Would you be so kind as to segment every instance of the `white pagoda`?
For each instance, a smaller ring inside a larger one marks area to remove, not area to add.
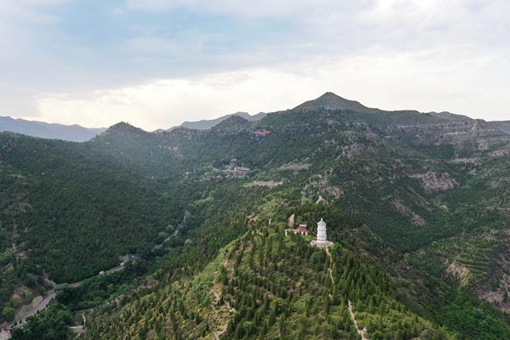
[[[317,231],[317,240],[312,241],[310,245],[315,246],[322,248],[326,248],[332,245],[333,245],[333,243],[327,240],[327,232],[326,234],[327,229],[326,224],[323,220],[322,217],[318,224]]]
[[[326,224],[321,217],[320,223],[319,221],[318,223],[317,234],[317,245],[326,245],[328,241],[327,240],[326,229],[327,231]]]

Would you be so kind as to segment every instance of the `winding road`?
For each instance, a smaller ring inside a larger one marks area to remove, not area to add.
[[[24,306],[17,312],[14,320],[5,327],[5,329],[10,329],[15,327],[14,324],[19,324],[20,321],[25,322],[27,318],[36,314],[47,307],[52,300],[56,297],[55,289],[55,285],[53,282],[53,289],[49,291],[45,297],[39,296],[35,298],[30,305]],[[180,229],[184,227],[187,219],[190,214],[189,210],[185,210],[183,219],[172,234],[166,238],[163,242],[153,247],[153,251],[160,249],[160,248],[172,238],[178,235]],[[85,281],[94,277],[115,273],[124,269],[124,264],[106,270],[102,273],[80,281],[69,284],[69,287],[78,287]],[[9,334],[2,328],[0,331],[0,340],[6,340],[10,338]],[[71,327],[74,331],[83,330],[82,325],[77,327]],[[135,260],[137,256],[135,254],[131,260]]]

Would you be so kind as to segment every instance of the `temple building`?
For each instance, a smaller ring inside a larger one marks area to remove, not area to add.
[[[308,235],[307,225],[305,224],[301,224],[297,227],[299,228],[293,229],[294,228],[285,229],[285,236],[287,236],[291,233],[304,235]]]
[[[308,235],[307,225],[305,224],[300,224],[298,227],[298,232],[303,235]]]

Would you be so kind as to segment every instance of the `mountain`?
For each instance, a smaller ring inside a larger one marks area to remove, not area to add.
[[[510,121],[492,121],[488,123],[496,129],[505,133],[510,134]]]
[[[359,113],[382,113],[393,112],[373,108],[369,108],[356,101],[345,99],[331,92],[327,92],[316,99],[305,102],[294,108],[293,111],[306,111],[329,110],[334,110],[351,111]],[[467,121],[472,119],[463,115],[454,114],[449,112],[444,111],[442,112],[431,112],[426,114],[443,120],[452,121]],[[394,112],[403,112],[410,113],[411,111],[407,110]]]
[[[460,115],[451,113],[449,112],[444,111],[442,112],[430,112],[430,114],[436,117],[450,121],[467,121],[472,120],[471,118],[464,115]]]
[[[29,121],[21,119],[14,119],[10,117],[0,117],[0,132],[7,131],[23,134],[30,136],[44,138],[67,140],[65,141],[83,142],[89,140],[107,129],[104,128],[85,128],[78,125],[71,125],[71,126],[56,124],[51,124],[35,121]]]
[[[316,99],[305,102],[299,105],[292,110],[296,111],[300,110],[307,111],[315,111],[319,109],[336,110],[345,110],[354,111],[362,113],[371,112],[369,113],[377,112],[378,109],[369,108],[356,101],[349,100],[341,97],[331,92],[327,92]]]
[[[206,339],[346,338],[395,339],[510,339],[510,317],[503,311],[510,310],[508,280],[510,273],[510,194],[508,190],[510,137],[484,121],[413,111],[387,111],[372,109],[329,93],[294,109],[271,113],[255,123],[235,115],[204,131],[182,127],[154,134],[121,122],[84,144],[38,139],[10,133],[0,133],[1,190],[0,195],[0,306],[5,320],[12,320],[14,311],[51,288],[44,279],[77,284],[58,286],[57,303],[38,318],[23,322],[22,336],[67,323],[60,316],[88,310],[85,338]],[[321,217],[328,223],[328,239],[336,244],[327,251],[310,247]],[[307,223],[310,235],[285,235],[285,229]],[[134,254],[136,260],[119,269],[119,255]],[[96,275],[109,269],[119,270],[109,275]]]
[[[434,336],[443,339],[454,339],[456,330],[442,329],[432,316],[423,317],[398,302],[398,294],[403,293],[404,282],[391,276],[394,272],[384,273],[374,262],[373,255],[363,256],[369,247],[377,247],[387,256],[386,249],[367,229],[346,213],[328,206],[311,204],[292,208],[285,199],[277,199],[282,209],[277,212],[266,210],[247,223],[246,232],[227,246],[204,268],[191,277],[175,276],[151,291],[141,292],[137,299],[128,299],[114,307],[119,309],[115,316],[106,317],[111,308],[107,307],[101,310],[97,319],[100,323],[86,336],[90,339],[105,338],[119,339],[123,337],[134,338],[140,334],[137,328],[123,328],[118,325],[137,324],[143,320],[154,320],[154,327],[147,327],[147,337],[154,335],[175,339],[219,338],[224,339],[260,338],[267,339],[295,338],[308,339],[358,339],[359,333],[378,339],[390,338],[399,333],[397,339],[416,338],[425,339]],[[309,246],[313,236],[292,235],[286,237],[282,230],[287,214],[292,212],[295,219],[312,227],[320,215],[329,221],[329,237],[338,243],[326,252]],[[425,287],[415,287],[423,291],[422,301],[432,297]],[[502,321],[491,319],[489,323],[495,326]],[[275,222],[268,224],[268,218]]]
[[[255,115],[251,115],[245,112],[237,112],[232,114],[226,115],[215,119],[209,120],[203,120],[192,122],[185,121],[182,125],[181,123],[181,127],[186,127],[184,128],[203,130],[208,129],[213,127],[232,116],[238,116],[243,118],[249,121],[258,121],[264,118],[268,114],[261,112]]]

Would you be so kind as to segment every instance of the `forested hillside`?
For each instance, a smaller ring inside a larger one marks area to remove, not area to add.
[[[299,338],[332,339],[336,338],[349,339],[369,338],[374,339],[481,339],[504,338],[510,336],[509,318],[501,313],[492,316],[480,314],[480,310],[490,311],[490,307],[470,300],[462,293],[437,283],[433,292],[427,291],[428,277],[410,269],[401,267],[399,257],[388,249],[356,219],[343,212],[324,205],[310,205],[293,208],[284,200],[274,198],[262,205],[262,210],[253,213],[247,223],[245,234],[221,250],[216,258],[201,271],[173,273],[157,284],[130,296],[125,296],[98,310],[92,318],[97,324],[87,336],[91,339],[103,338],[114,339],[132,338],[149,339],[215,339],[284,339]],[[330,221],[331,239],[337,243],[327,250],[310,247],[312,236],[294,235],[285,236],[286,218],[292,212],[299,221],[316,221],[319,215]],[[376,255],[398,259],[390,267],[376,259]],[[280,207],[269,221],[265,215],[275,203]],[[486,329],[477,327],[480,322],[488,325]]]
[[[57,282],[74,282],[97,274],[101,271],[119,264],[118,255],[141,252],[146,246],[149,250],[169,225],[175,226],[183,219],[187,189],[169,185],[162,191],[143,174],[127,167],[108,156],[91,149],[85,144],[77,144],[53,140],[36,139],[14,134],[4,133],[0,136],[2,169],[0,176],[2,184],[0,218],[2,228],[0,249],[2,270],[0,308],[10,299],[14,285],[18,285],[17,290],[25,291],[26,287],[34,289],[43,282],[42,278],[46,276]],[[15,306],[20,303],[14,299],[10,304]],[[176,189],[180,194],[179,198],[175,196]]]
[[[0,271],[0,308],[4,320],[13,320],[16,308],[52,288],[50,280],[70,283],[89,278],[80,286],[58,286],[57,298],[65,310],[95,309],[87,324],[85,335],[91,338],[206,338],[301,337],[305,338],[358,337],[349,309],[350,301],[356,319],[373,339],[393,339],[399,330],[399,339],[499,339],[508,336],[508,319],[499,311],[508,309],[508,227],[510,223],[510,137],[480,120],[469,120],[457,115],[371,109],[329,93],[294,109],[273,113],[254,123],[234,115],[208,130],[176,129],[152,134],[122,122],[85,144],[39,139],[8,133],[0,133]],[[332,226],[329,235],[337,243],[328,254],[306,246],[315,233],[313,226],[322,216]],[[313,228],[309,237],[284,237],[282,231],[291,213]],[[120,265],[119,255],[135,254],[135,261],[110,276],[95,277],[99,272]]]

